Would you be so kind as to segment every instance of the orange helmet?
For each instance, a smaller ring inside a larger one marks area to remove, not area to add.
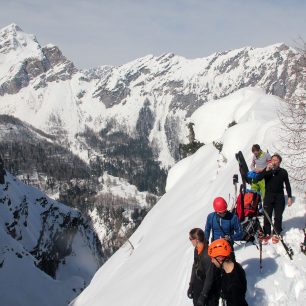
[[[208,250],[208,255],[211,257],[223,256],[225,257],[229,256],[232,250],[230,245],[229,242],[224,239],[219,239],[214,241],[209,245]]]

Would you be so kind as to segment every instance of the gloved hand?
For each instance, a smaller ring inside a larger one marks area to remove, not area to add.
[[[224,238],[225,240],[230,241],[231,239],[232,238],[228,235],[225,235]]]
[[[207,302],[207,296],[201,293],[200,297],[198,298],[197,303],[196,305],[199,306],[205,306]]]
[[[189,299],[193,299],[194,294],[193,296],[193,290],[192,285],[190,285],[188,291],[187,290],[187,295]]]

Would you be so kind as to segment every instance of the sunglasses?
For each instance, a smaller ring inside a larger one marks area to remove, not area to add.
[[[189,240],[192,241],[196,239],[196,238],[189,237]]]

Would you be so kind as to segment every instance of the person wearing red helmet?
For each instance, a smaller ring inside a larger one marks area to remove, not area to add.
[[[213,202],[214,212],[210,213],[207,217],[205,228],[205,236],[207,240],[211,237],[211,242],[217,239],[223,238],[227,240],[233,247],[234,241],[243,239],[243,231],[239,220],[237,216],[227,210],[227,204],[224,198],[220,197],[216,197]],[[232,251],[233,260],[235,257]]]
[[[215,199],[213,203],[214,210],[217,212],[222,213],[227,211],[227,204],[223,197],[218,197],[216,198]]]
[[[218,268],[221,269],[221,298],[225,301],[227,306],[246,306],[248,305],[246,301],[245,296],[247,289],[247,282],[245,272],[241,265],[235,261],[231,260],[231,255],[232,249],[230,244],[227,240],[223,239],[217,239],[210,244],[208,248],[208,254],[211,258],[212,263]]]

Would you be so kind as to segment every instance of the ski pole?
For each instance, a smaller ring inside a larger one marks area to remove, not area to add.
[[[260,272],[262,272],[262,267],[263,269],[262,262],[262,242],[263,241],[259,240],[259,245],[260,259],[259,263],[260,265]]]
[[[292,255],[293,257],[294,253],[291,247],[288,247],[285,243],[282,236],[279,234],[275,228],[274,224],[273,224],[271,219],[267,212],[266,211],[263,204],[262,208],[265,216],[271,225],[276,235],[280,240],[287,254],[291,260],[293,260]]]
[[[259,261],[260,271],[261,273],[263,268],[262,261],[262,241],[259,237],[260,232],[261,234],[263,233],[263,229],[262,228],[259,220],[257,216],[256,218],[256,226],[257,224],[256,235],[257,241],[259,245],[259,253],[260,251],[259,257],[260,255]]]

